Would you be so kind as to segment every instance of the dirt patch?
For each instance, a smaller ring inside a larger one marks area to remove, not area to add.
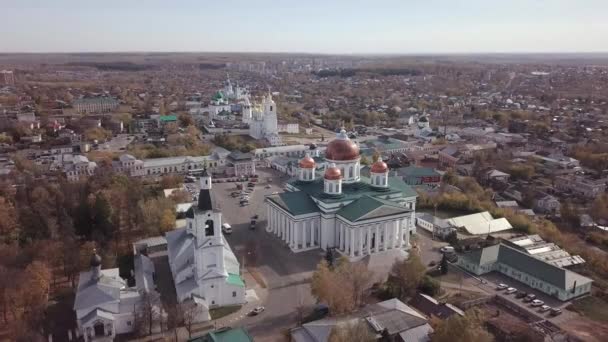
[[[566,331],[570,334],[584,341],[593,342],[602,342],[608,340],[608,327],[604,324],[600,323],[584,317],[579,318],[581,319],[574,319],[560,324],[561,328]]]

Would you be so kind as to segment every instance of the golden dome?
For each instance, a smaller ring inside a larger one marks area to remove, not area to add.
[[[327,168],[324,175],[324,178],[328,180],[338,180],[342,178],[341,171],[337,167],[333,166],[328,168]]]
[[[388,167],[386,163],[380,158],[371,166],[371,173],[385,173],[388,171]]]
[[[313,158],[312,158],[308,155],[307,154],[304,158],[299,161],[299,167],[308,169],[315,168],[315,162]]]
[[[325,154],[326,159],[330,160],[341,161],[345,161],[354,160],[359,158],[359,148],[356,143],[349,139],[347,135],[345,130],[341,130],[336,139],[335,139],[329,143],[326,149]]]

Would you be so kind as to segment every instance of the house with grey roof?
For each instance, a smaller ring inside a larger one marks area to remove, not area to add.
[[[135,315],[141,303],[143,294],[147,294],[154,304],[154,310],[161,313],[159,298],[154,285],[154,266],[151,261],[142,255],[135,258],[136,287],[128,287],[126,280],[120,277],[118,268],[101,270],[101,257],[95,252],[90,261],[90,270],[82,272],[80,275],[73,308],[76,314],[78,334],[83,337],[85,342],[92,341],[112,341],[116,335],[132,332],[135,326]]]
[[[497,244],[492,246],[478,249],[471,252],[462,254],[458,259],[458,265],[470,272],[479,275],[495,271],[503,274],[528,286],[564,301],[590,293],[592,280],[579,274],[553,264],[513,247],[503,244]]]
[[[306,323],[299,327],[295,328],[290,331],[292,341],[299,342],[328,342],[332,330],[336,327],[342,327],[357,324],[364,324],[369,331],[371,335],[375,336],[375,340],[403,341],[412,342],[425,342],[430,341],[429,335],[434,331],[425,316],[397,299],[391,299],[379,303],[367,305],[356,313],[345,317],[329,317]]]

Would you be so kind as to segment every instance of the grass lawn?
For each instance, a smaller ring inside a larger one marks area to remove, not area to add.
[[[212,309],[209,311],[210,317],[211,315],[211,320],[214,320],[225,316],[233,313],[239,310],[242,306],[241,305],[237,305],[235,306],[229,306]]]
[[[604,322],[608,322],[608,302],[600,298],[593,296],[589,296],[584,298],[579,299],[572,302],[572,308],[576,311],[589,318],[596,321]]]

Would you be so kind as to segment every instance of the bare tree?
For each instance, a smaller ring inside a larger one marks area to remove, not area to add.
[[[359,320],[358,321],[336,325],[332,329],[328,339],[329,342],[369,342],[376,341],[375,335],[370,329],[366,322]]]
[[[192,330],[194,324],[198,322],[202,313],[202,306],[198,305],[192,300],[188,300],[178,305],[180,310],[184,325],[189,334],[189,338],[191,338]]]
[[[159,305],[160,303],[158,294],[152,293],[148,293],[144,292],[141,296],[141,299],[136,309],[135,316],[136,327],[142,335],[151,335],[154,326],[160,323],[161,314]]]

